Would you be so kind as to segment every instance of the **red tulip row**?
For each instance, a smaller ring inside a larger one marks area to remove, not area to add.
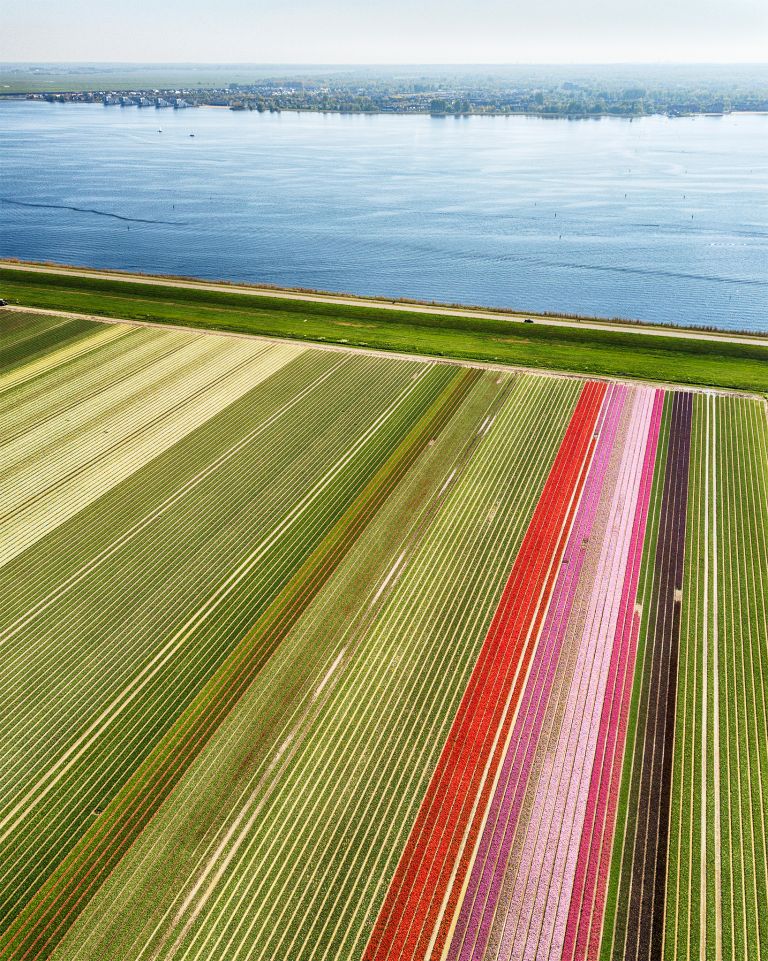
[[[606,389],[605,384],[590,382],[585,385],[532,518],[416,820],[365,951],[365,961],[422,958],[439,953],[447,936],[448,921],[453,915],[481,824],[534,646],[556,577],[572,520],[595,446],[595,427]]]

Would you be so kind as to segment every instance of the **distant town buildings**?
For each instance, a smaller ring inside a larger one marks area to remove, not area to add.
[[[597,80],[529,79],[511,82],[492,77],[470,79],[454,76],[438,79],[353,78],[344,76],[330,80],[326,77],[306,78],[299,81],[278,81],[271,79],[206,88],[149,89],[19,94],[28,98],[55,102],[100,102],[107,106],[170,109],[186,109],[204,105],[227,107],[235,111],[278,112],[284,110],[320,112],[426,114],[435,116],[500,115],[520,114],[547,117],[594,118],[602,116],[632,117],[657,114],[673,117],[696,114],[725,114],[735,111],[768,111],[768,89],[708,86],[630,85]]]

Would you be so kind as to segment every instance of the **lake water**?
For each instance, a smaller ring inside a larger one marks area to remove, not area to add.
[[[767,331],[768,327],[768,116],[578,120],[235,113],[225,109],[165,110],[0,101],[0,255],[83,265],[455,302]]]

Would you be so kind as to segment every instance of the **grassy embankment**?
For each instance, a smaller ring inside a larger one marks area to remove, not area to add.
[[[28,273],[0,266],[0,294],[13,304],[127,319],[354,346],[597,375],[768,392],[768,347],[667,336],[650,336],[629,330],[595,330],[578,326],[523,325],[512,321],[390,310],[381,308],[253,296],[238,292],[222,292],[43,273]]]

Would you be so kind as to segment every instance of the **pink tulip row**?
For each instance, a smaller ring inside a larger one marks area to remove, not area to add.
[[[564,961],[597,957],[605,903],[606,890],[615,824],[616,809],[623,758],[639,628],[636,600],[665,392],[657,390],[655,395],[632,534],[629,559],[622,591],[620,613],[611,656],[607,690],[600,722],[595,765],[593,769],[567,924],[563,954]]]
[[[553,728],[550,742],[538,746],[542,761],[538,780],[528,786],[531,815],[527,830],[515,839],[519,869],[515,880],[509,879],[511,894],[505,916],[496,916],[496,941],[501,958],[559,958],[562,952],[587,802],[613,645],[619,618],[622,588],[629,559],[637,499],[640,492],[644,455],[653,415],[654,391],[644,387],[631,391],[616,439],[599,509],[606,513],[603,537],[584,599],[586,610],[574,640],[573,673],[553,708],[563,720]]]
[[[584,821],[590,776],[596,751],[599,722],[619,612],[621,589],[629,557],[636,501],[639,496],[643,458],[652,416],[654,392],[643,388],[634,390],[629,415],[616,453],[619,460],[608,511],[608,518],[564,714],[555,749],[550,779],[540,780],[534,805],[534,816],[523,849],[522,863],[531,867],[519,876],[517,887],[519,910],[511,910],[506,919],[501,937],[502,954],[506,957],[561,957],[580,840]]]
[[[599,438],[566,548],[548,612],[532,663],[530,673],[493,798],[448,955],[450,961],[468,961],[472,958],[481,958],[487,944],[491,922],[498,899],[533,760],[536,750],[583,564],[588,540],[591,535],[627,389],[616,385],[611,387],[606,394],[597,428]]]
[[[608,385],[591,381],[584,385],[514,563],[463,696],[365,950],[366,961],[440,956],[450,931],[458,899],[471,866],[471,854],[475,848],[517,708],[560,567],[561,559],[596,445],[595,433]]]

